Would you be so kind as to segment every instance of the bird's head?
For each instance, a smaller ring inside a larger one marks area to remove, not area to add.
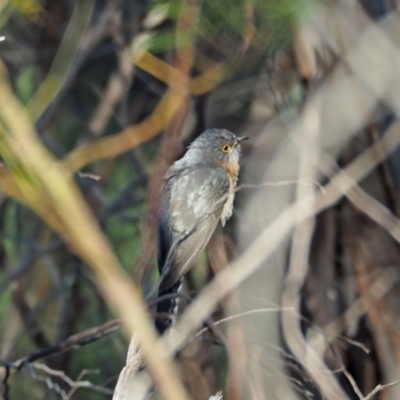
[[[189,147],[187,154],[187,156],[207,162],[220,164],[221,163],[236,163],[239,161],[241,148],[240,147],[240,143],[244,140],[249,139],[246,137],[238,137],[230,131],[223,129],[209,129],[200,135]]]

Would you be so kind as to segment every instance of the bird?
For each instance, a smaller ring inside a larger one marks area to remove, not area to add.
[[[161,335],[174,323],[178,310],[179,299],[177,295],[181,290],[184,276],[194,264],[197,258],[207,245],[219,222],[224,226],[227,220],[231,217],[239,171],[239,162],[241,151],[240,143],[249,137],[238,137],[229,130],[212,128],[207,130],[197,137],[189,146],[183,157],[172,164],[164,178],[159,197],[158,258],[159,280],[158,295],[160,299],[157,304],[156,313],[159,317],[155,321],[156,328]],[[159,316],[168,315],[164,319]]]

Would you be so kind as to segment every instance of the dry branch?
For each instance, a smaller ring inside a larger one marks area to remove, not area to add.
[[[5,384],[5,378],[27,366],[31,363],[57,353],[70,351],[72,349],[82,347],[100,339],[118,330],[121,325],[121,321],[117,320],[112,320],[100,326],[88,329],[77,334],[74,334],[64,341],[55,345],[44,348],[34,352],[24,357],[9,363],[5,366],[0,367],[0,379]]]

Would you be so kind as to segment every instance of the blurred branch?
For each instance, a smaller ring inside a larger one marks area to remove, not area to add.
[[[165,129],[182,106],[187,92],[184,83],[187,79],[183,73],[154,56],[144,50],[140,50],[140,55],[133,59],[136,65],[169,84],[173,83],[174,87],[168,90],[159,103],[151,115],[146,120],[127,128],[118,134],[82,146],[74,150],[66,156],[64,160],[68,167],[72,171],[76,171],[91,163],[99,160],[103,158],[114,157],[135,147],[155,136]],[[224,68],[219,65],[215,65],[204,71],[200,76],[189,80],[190,93],[198,95],[205,93],[210,90],[225,77]]]
[[[144,368],[144,363],[142,351],[135,334],[133,335],[130,341],[125,365],[119,375],[114,394],[113,400],[128,400],[133,397],[138,400],[146,399],[151,383],[149,377]]]
[[[13,178],[13,177],[9,172],[4,164],[0,163],[0,184],[3,191],[9,196],[11,196],[17,198],[22,198],[23,196],[18,186]]]
[[[311,329],[307,335],[309,341],[319,341],[319,347],[318,351],[323,354],[326,348],[346,329],[349,321],[359,320],[368,310],[368,307],[376,301],[384,297],[400,280],[400,276],[395,268],[391,268],[386,271],[369,287],[368,291],[364,293],[358,298],[351,305],[345,312],[322,328],[323,339],[321,341],[320,332]],[[314,346],[316,348],[316,342]]]
[[[71,71],[71,65],[74,65],[74,61],[82,43],[82,39],[90,21],[96,1],[90,0],[76,2],[73,13],[58,51],[48,75],[33,98],[30,101],[27,107],[28,112],[32,121],[36,121],[43,113],[51,102],[59,92],[65,83]]]
[[[4,124],[8,127],[9,133],[2,133],[3,149],[8,149],[19,162],[19,166],[26,175],[14,176],[20,188],[27,189],[28,195],[38,199],[42,196],[52,204],[62,224],[64,236],[75,251],[92,267],[97,285],[110,305],[121,315],[130,335],[135,332],[138,336],[149,369],[165,398],[177,400],[187,398],[183,387],[177,378],[177,374],[162,345],[155,345],[156,334],[144,308],[140,293],[134,284],[122,272],[117,260],[78,189],[67,172],[61,168],[54,167],[54,160],[39,142],[28,117],[20,105],[15,99],[11,90],[4,78],[5,70],[3,65],[0,80],[0,90],[2,94],[0,101],[0,113]]]
[[[178,69],[168,64],[145,50],[141,49],[136,53],[138,54],[132,56],[134,64],[159,80],[167,84],[180,82],[184,79],[186,79],[185,75]],[[189,83],[190,93],[193,95],[202,95],[213,89],[217,84],[227,77],[228,70],[226,65],[222,63],[219,64],[215,63],[209,66],[198,76],[191,78]]]
[[[314,186],[306,185],[297,185],[297,202],[301,202],[304,198],[308,198],[307,208],[302,209],[296,216],[296,224],[291,247],[289,266],[285,281],[285,285],[282,297],[283,306],[292,307],[298,312],[292,313],[283,313],[282,318],[282,326],[284,337],[289,348],[298,361],[305,369],[326,398],[344,399],[348,398],[331,371],[326,365],[323,359],[304,337],[298,317],[300,313],[300,292],[308,272],[309,255],[315,224],[314,201],[316,194]],[[319,132],[321,131],[320,116],[315,107],[308,107],[303,117],[304,125],[300,137],[296,138],[299,144],[300,158],[299,181],[315,180],[317,173],[316,167],[320,157],[320,147]],[[308,219],[303,218],[304,213],[310,215]]]
[[[242,321],[237,318],[242,315],[249,315],[245,313],[233,315],[240,307],[240,300],[237,292],[235,291],[224,300],[222,305],[224,310],[228,317],[216,322],[211,321],[210,324],[214,332],[218,334],[227,349],[228,361],[228,371],[224,390],[226,398],[233,400],[238,400],[241,396],[245,387],[246,366],[248,362],[249,355],[246,349]],[[218,227],[212,236],[207,246],[208,257],[210,266],[214,276],[227,266],[230,259],[234,258],[236,251],[236,246],[232,243],[226,243],[221,227]],[[215,327],[224,322],[232,321],[228,326],[226,330],[226,338],[223,336],[221,328],[217,333]],[[207,331],[207,327],[196,334],[195,337],[200,337],[203,332]],[[258,310],[250,310],[255,313]]]
[[[32,196],[27,195],[26,191],[20,186],[16,176],[9,171],[4,164],[0,164],[0,186],[3,192],[7,195],[15,198],[33,208],[49,226],[58,231],[63,233],[63,227],[61,222],[53,207],[41,193],[37,193],[36,195]]]
[[[333,171],[337,172],[341,170],[343,178],[341,185],[343,185],[337,188],[340,190],[350,184],[354,186],[352,189],[344,194],[354,206],[364,213],[384,229],[394,240],[400,244],[400,219],[395,216],[391,211],[380,202],[363,190],[350,176],[346,175],[345,171],[342,171],[331,157],[324,155],[319,166],[325,173],[329,174]],[[378,146],[377,150],[380,150]]]
[[[12,285],[12,296],[13,302],[25,327],[25,330],[28,336],[34,344],[37,347],[41,348],[49,346],[49,341],[37,318],[37,317],[27,302],[23,287],[20,282],[17,282]]]
[[[392,328],[392,322],[395,318],[388,304],[389,300],[385,302],[384,298],[400,280],[396,268],[385,269],[383,273],[374,273],[369,261],[367,274],[365,270],[358,271],[357,276],[360,281],[359,296],[344,313],[323,328],[323,336],[317,331],[311,330],[307,333],[308,339],[322,356],[330,344],[350,325],[358,322],[366,313],[371,321],[372,331],[380,330],[375,334],[378,348],[377,352],[383,363],[387,364],[391,361],[397,366],[398,353],[387,346],[380,346],[379,339],[385,337],[392,343],[393,348],[397,348],[398,335]],[[342,172],[343,179],[342,186],[346,181],[354,186],[352,190],[345,192],[346,196],[351,203],[380,226],[396,241],[400,244],[400,220],[388,209],[381,203],[367,193],[349,176]],[[338,172],[339,168],[331,157],[324,155],[318,165],[326,175],[331,175],[333,171]],[[388,368],[391,375],[385,377],[388,380],[397,374],[392,368]],[[385,150],[378,146],[374,149],[379,154]],[[343,186],[337,188],[342,191]],[[371,278],[367,277],[372,274]]]
[[[100,97],[100,101],[94,114],[89,124],[89,129],[93,135],[100,135],[108,122],[114,110],[114,108],[124,94],[126,93],[130,86],[134,72],[134,64],[132,64],[125,49],[119,51],[117,55],[118,59],[118,69],[110,77],[106,88]]]
[[[43,256],[57,249],[63,245],[63,240],[57,239],[46,247],[35,250],[33,254],[29,254],[26,258],[22,260],[17,268],[7,276],[3,280],[0,284],[0,296],[2,291],[6,289],[9,284],[13,281],[17,279],[31,266],[34,261]]]
[[[91,163],[99,160],[103,158],[114,157],[135,147],[155,136],[162,131],[182,105],[185,93],[169,90],[163,97],[155,109],[151,116],[142,122],[127,128],[120,133],[107,138],[99,139],[93,143],[84,145],[74,150],[65,157],[64,161],[71,172],[78,170]]]

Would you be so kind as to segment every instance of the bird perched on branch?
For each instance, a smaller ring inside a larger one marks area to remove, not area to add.
[[[156,327],[161,334],[171,325],[178,308],[178,301],[176,294],[180,291],[184,276],[193,265],[208,243],[219,222],[224,226],[227,220],[231,217],[233,210],[234,191],[237,182],[239,170],[240,143],[248,137],[236,137],[231,131],[220,129],[209,129],[202,134],[191,144],[183,157],[172,165],[165,176],[160,197],[159,224],[158,264],[160,276],[159,297],[171,295],[164,300],[159,302],[157,306],[157,313],[168,314],[167,318],[156,318]]]

